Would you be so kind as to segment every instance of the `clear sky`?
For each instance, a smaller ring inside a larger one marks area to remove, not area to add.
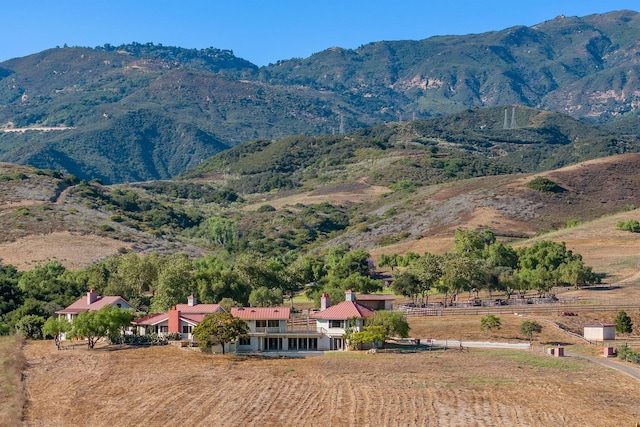
[[[384,40],[418,40],[437,35],[457,35],[498,30],[517,25],[533,25],[560,15],[579,16],[624,9],[640,11],[640,0],[537,0],[533,1],[461,0],[235,0],[0,0],[2,19],[0,26],[0,61],[27,55],[58,46],[101,46],[107,43],[114,45],[133,42],[161,44],[191,48],[213,47],[233,50],[235,54],[260,66],[295,57],[305,57],[330,47],[356,48],[370,42]]]

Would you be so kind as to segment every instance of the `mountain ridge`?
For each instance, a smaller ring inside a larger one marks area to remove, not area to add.
[[[0,161],[33,162],[39,167],[61,168],[84,179],[99,178],[106,183],[159,179],[176,176],[209,156],[236,144],[258,139],[280,139],[290,135],[338,134],[382,123],[443,116],[471,108],[504,105],[519,105],[556,111],[596,124],[635,116],[640,102],[640,14],[630,10],[583,17],[560,17],[530,27],[518,26],[492,32],[459,36],[437,36],[417,41],[385,41],[369,43],[356,49],[331,48],[304,58],[295,58],[260,67],[234,55],[232,51],[209,48],[200,50],[141,43],[117,46],[57,48],[0,63],[0,127],[4,129],[65,126],[73,129],[61,132],[0,133]],[[152,129],[154,122],[172,124],[158,128],[157,133],[139,132],[139,118],[146,117],[143,129]],[[121,150],[125,145],[155,147],[162,140],[163,150]],[[109,155],[95,154],[114,143]],[[171,161],[167,156],[174,152],[183,153]],[[188,129],[186,139],[175,128]],[[145,158],[130,162],[131,153]],[[640,135],[635,125],[627,130]]]

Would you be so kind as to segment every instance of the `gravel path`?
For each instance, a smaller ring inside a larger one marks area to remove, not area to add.
[[[573,353],[566,352],[565,355],[570,357],[574,357],[588,360],[592,362],[600,364],[619,371],[639,380],[640,380],[640,369],[617,362],[603,358],[589,356]]]

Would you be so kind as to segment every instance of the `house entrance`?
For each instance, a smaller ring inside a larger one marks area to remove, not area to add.
[[[343,339],[341,338],[331,338],[330,341],[330,350],[342,350],[343,348]]]
[[[264,342],[263,343],[264,345],[263,350],[266,351],[277,351],[282,350],[282,338],[263,338]]]

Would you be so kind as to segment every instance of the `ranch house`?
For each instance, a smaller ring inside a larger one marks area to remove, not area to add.
[[[108,306],[129,309],[136,309],[133,306],[120,296],[99,296],[93,289],[86,293],[88,294],[80,298],[64,309],[54,312],[60,317],[62,317],[71,322],[79,313],[84,312],[96,311]]]
[[[231,309],[231,314],[247,323],[249,330],[248,336],[237,341],[236,351],[241,352],[298,351],[315,351],[319,350],[318,342],[322,334],[315,329],[299,322],[290,317],[290,307],[242,307]]]
[[[345,300],[333,306],[330,305],[330,300],[328,294],[323,294],[321,298],[321,311],[313,315],[316,321],[317,330],[322,333],[320,345],[321,349],[326,350],[345,350],[344,336],[346,328],[351,327],[354,332],[358,332],[363,329],[365,319],[373,315],[374,310],[356,301],[356,295],[349,289],[345,294]],[[351,325],[348,323],[353,320],[355,323]]]
[[[183,340],[193,340],[192,332],[193,328],[202,321],[205,315],[216,312],[222,312],[225,310],[218,304],[198,304],[196,296],[190,295],[187,299],[187,304],[178,304],[166,313],[159,313],[146,316],[133,322],[137,329],[139,335],[145,335],[151,333],[155,333],[159,335],[170,333],[180,333]]]

